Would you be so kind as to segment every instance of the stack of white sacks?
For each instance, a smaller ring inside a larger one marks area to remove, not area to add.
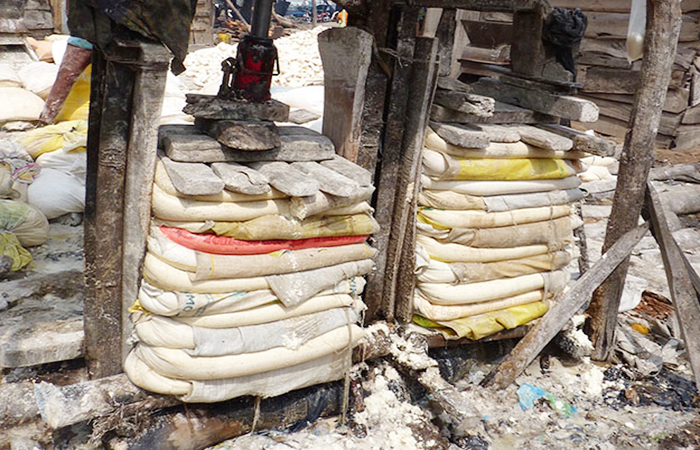
[[[549,300],[565,287],[570,277],[566,267],[572,260],[573,230],[582,225],[573,204],[583,197],[577,173],[581,171],[581,152],[548,150],[517,141],[499,142],[495,134],[486,148],[470,149],[449,144],[432,130],[428,129],[423,157],[423,171],[417,224],[417,287],[414,298],[414,323],[440,331],[448,337],[478,339],[502,330],[516,327],[543,315],[547,310]]]
[[[364,334],[359,324],[364,305],[360,298],[365,282],[363,276],[372,271],[375,251],[365,241],[379,228],[368,202],[373,190],[370,173],[341,158],[320,162],[239,164],[235,163],[193,164],[177,163],[164,157],[158,161],[153,192],[153,216],[138,302],[131,309],[137,342],[125,361],[125,371],[134,384],[154,392],[177,396],[187,402],[214,402],[245,395],[274,396],[295,389],[342,378],[350,365],[351,349]],[[181,169],[207,172],[209,195],[193,195],[200,187],[182,184]],[[240,174],[239,183],[231,182],[231,172]],[[220,188],[212,187],[220,174]],[[323,180],[335,179],[334,186]]]

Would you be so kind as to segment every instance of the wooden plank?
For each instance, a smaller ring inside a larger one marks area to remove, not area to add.
[[[591,66],[586,69],[585,75],[581,81],[582,85],[581,91],[589,93],[634,94],[638,86],[641,72],[622,69]],[[683,89],[686,78],[686,72],[681,70],[674,70],[667,89]]]
[[[450,76],[452,71],[452,64],[453,60],[452,55],[455,50],[454,45],[455,41],[455,35],[457,30],[458,24],[456,20],[456,9],[451,8],[447,9],[443,9],[439,24],[435,36],[438,40],[439,47],[438,52],[440,67],[440,76]],[[459,47],[455,51],[459,52]]]
[[[479,384],[484,387],[493,387],[497,389],[505,389],[523,372],[543,349],[566,324],[588,301],[593,292],[630,254],[636,245],[649,230],[646,224],[626,233],[607,251],[603,257],[575,283],[567,293],[554,300],[554,304],[546,314],[535,324],[502,362],[490,373]]]
[[[588,25],[585,32],[585,37],[599,39],[626,39],[629,22],[629,14],[625,13],[597,12],[588,12]],[[688,42],[697,41],[700,36],[700,26],[695,19],[684,15],[679,38],[680,42]]]
[[[530,109],[545,114],[583,122],[595,122],[598,117],[598,107],[593,102],[575,97],[555,94],[548,92],[531,90],[523,87],[506,84],[494,79],[482,79],[471,85],[475,93],[494,98],[499,101]]]
[[[651,9],[647,11],[648,24],[645,42],[645,54],[641,74],[640,87],[637,93],[634,114],[630,121],[630,127],[620,159],[620,166],[612,210],[606,231],[603,252],[609,249],[622,235],[636,227],[643,203],[646,183],[654,158],[654,142],[661,115],[659,105],[663,104],[671,76],[670,69],[677,45],[681,17],[680,4],[675,0],[659,0],[651,3]],[[593,358],[606,361],[615,343],[615,332],[620,299],[629,261],[627,260],[620,265],[596,291],[590,304],[588,330],[594,344]]]
[[[337,156],[330,160],[322,161],[321,165],[337,172],[359,183],[359,185],[363,187],[370,186],[372,183],[372,174],[368,171],[358,165],[354,164],[342,157]]]
[[[482,48],[494,48],[503,45],[510,45],[513,40],[513,27],[512,23],[491,22],[468,20],[463,20],[462,23],[469,37],[471,45]]]
[[[396,199],[387,259],[386,272],[385,297],[394,298],[395,308],[394,317],[401,323],[411,323],[413,314],[413,298],[415,287],[415,233],[419,179],[422,166],[422,153],[428,113],[437,81],[438,63],[437,59],[438,45],[437,39],[425,38],[416,38],[414,58],[409,89],[409,97],[404,135],[401,150],[399,181],[396,192]]]
[[[700,124],[700,105],[688,108],[682,115],[681,123],[684,124],[694,125],[695,124]]]
[[[142,272],[141,268],[146,251],[146,239],[150,229],[151,207],[151,195],[156,161],[158,128],[169,63],[172,56],[163,45],[146,42],[138,42],[134,44],[138,50],[138,60],[133,63],[135,72],[134,91],[132,99],[132,119],[127,152],[125,189],[124,194],[122,276],[122,331],[122,362],[126,357],[132,345],[126,336],[131,336],[133,326],[129,316],[128,308],[138,296]]]
[[[496,102],[494,112],[491,117],[481,117],[463,113],[456,111],[434,104],[431,109],[430,118],[437,122],[448,122],[467,124],[527,124],[550,123],[556,123],[560,120],[555,117],[504,103]]]
[[[544,21],[547,13],[544,5],[541,4],[530,10],[517,11],[514,13],[512,31],[513,35],[518,38],[511,40],[511,63],[514,72],[532,76],[542,76],[543,68],[547,60],[543,41]]]
[[[587,11],[614,12],[629,12],[631,4],[629,0],[589,0],[584,3],[580,0],[552,0],[551,2],[554,7],[558,7],[572,9],[577,7]],[[700,10],[700,0],[683,0],[681,3],[682,11],[685,12]]]
[[[615,155],[615,143],[609,140],[590,135],[561,125],[551,124],[537,124],[538,127],[561,135],[573,140],[573,145],[572,150],[586,152],[591,154],[606,157]]]
[[[678,129],[676,134],[673,149],[681,151],[690,150],[694,150],[700,147],[700,126],[694,125],[681,125]]]
[[[539,5],[539,0],[421,0],[419,5],[423,7],[446,8],[453,8],[477,11],[510,12],[521,10],[532,10]],[[393,2],[398,5],[413,5],[417,3],[412,0],[397,0]]]
[[[409,85],[411,66],[408,62],[413,59],[416,26],[420,7],[406,6],[401,11],[397,27],[396,59],[393,68],[389,99],[385,112],[386,120],[382,145],[381,164],[376,184],[377,190],[375,218],[382,229],[374,235],[376,247],[379,251],[375,258],[376,270],[367,276],[367,285],[364,296],[364,300],[368,307],[367,317],[375,319],[380,311],[389,320],[393,319],[394,312],[393,303],[389,304],[384,298],[385,274],[387,267],[388,248],[392,227],[393,215],[396,198],[396,184],[400,170],[401,148],[404,131],[404,121],[407,110]]]
[[[694,287],[681,251],[670,230],[664,209],[658,194],[652,184],[648,181],[645,202],[645,206],[652,223],[652,230],[654,237],[659,245],[670,290],[675,314],[681,326],[682,337],[693,372],[696,385],[700,389],[700,297]]]
[[[372,37],[370,33],[354,27],[328,29],[319,35],[319,49],[324,69],[324,100],[323,133],[334,142],[336,153],[355,163],[358,158],[360,143],[361,123],[368,69],[371,61],[372,45]]]
[[[626,123],[628,122],[632,112],[633,105],[598,98],[588,97],[583,95],[580,97],[594,102],[600,109],[602,115],[616,119]],[[661,116],[659,127],[659,132],[668,135],[675,135],[677,129],[681,123],[683,115],[663,112]]]
[[[682,89],[673,89],[668,91],[662,110],[673,113],[681,113],[685,111],[689,103],[689,91],[686,87]],[[634,95],[616,94],[606,94],[586,93],[587,96],[594,99],[601,99],[623,103],[630,104],[634,104]]]
[[[481,63],[501,65],[506,65],[510,64],[510,45],[502,45],[495,48],[483,48],[467,45],[464,48],[459,59],[466,61]]]
[[[86,354],[90,376],[98,378],[121,373],[122,338],[121,334],[122,314],[122,266],[124,217],[123,213],[127,154],[132,112],[131,105],[134,86],[134,76],[131,69],[122,64],[106,61],[104,68],[104,89],[101,102],[99,139],[96,150],[96,167],[92,166],[88,170],[96,171],[95,185],[88,188],[96,190],[85,197],[95,201],[93,208],[84,218],[90,222],[90,231],[86,236],[86,280],[87,293],[84,308]]]

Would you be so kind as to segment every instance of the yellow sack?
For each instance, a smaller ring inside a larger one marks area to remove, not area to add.
[[[58,123],[54,125],[50,125],[32,130],[27,133],[18,141],[35,160],[43,154],[63,149],[68,152],[75,150],[83,150],[87,143],[87,137],[88,125],[86,120],[72,120]]]
[[[89,113],[90,87],[91,75],[91,65],[88,65],[77,79],[56,118],[56,122],[78,120],[87,120]]]
[[[510,307],[505,309],[451,321],[441,321],[435,322],[418,315],[414,315],[413,322],[423,327],[434,329],[442,334],[446,339],[454,340],[466,337],[472,340],[478,340],[506,329],[512,329],[529,322],[544,315],[548,309],[547,303],[541,301]]]
[[[424,173],[437,180],[450,181],[465,181],[469,180],[480,181],[507,181],[530,180],[561,179],[575,175],[581,170],[578,161],[565,160],[557,158],[543,159],[528,158],[508,159],[462,159],[430,150],[425,149],[423,153],[423,163]]]
[[[243,222],[216,222],[212,229],[217,234],[243,240],[255,240],[300,239],[335,236],[349,236],[374,234],[379,230],[379,226],[374,218],[366,214],[357,214],[341,216],[314,216],[303,221],[293,220],[280,215],[267,215]]]
[[[31,254],[21,245],[17,237],[12,232],[0,232],[0,254],[8,256],[12,259],[13,263],[11,269],[14,272],[26,267],[33,268],[33,262]]]

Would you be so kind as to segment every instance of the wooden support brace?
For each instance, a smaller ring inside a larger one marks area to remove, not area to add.
[[[328,29],[319,35],[319,49],[324,69],[324,101],[323,134],[331,138],[335,146],[336,153],[353,162],[357,162],[359,153],[362,115],[368,69],[371,61],[373,38],[368,32],[352,27]]]
[[[631,252],[649,229],[646,224],[627,233],[612,246],[594,266],[583,275],[563,297],[557,299],[549,311],[537,322],[504,360],[481,382],[482,386],[504,389],[516,379],[565,325],[572,316],[583,307],[590,298],[592,293]]]
[[[368,306],[367,319],[372,320],[381,309],[387,319],[393,319],[393,301],[390,308],[384,298],[385,272],[387,265],[387,251],[390,239],[396,194],[396,181],[399,175],[401,151],[404,129],[404,122],[408,101],[408,87],[410,78],[415,39],[415,31],[419,13],[419,7],[404,7],[398,26],[398,40],[396,46],[396,54],[391,85],[389,102],[385,110],[386,121],[383,140],[379,174],[375,184],[377,188],[375,217],[381,227],[380,231],[374,235],[375,246],[380,250],[375,259],[377,269],[369,275],[364,297],[365,302]]]
[[[671,68],[676,50],[681,21],[680,3],[675,0],[660,0],[649,3],[650,8],[647,12],[647,32],[645,40],[645,56],[642,67],[641,80],[620,161],[620,166],[612,211],[608,222],[603,249],[604,253],[624,234],[636,226],[643,206],[647,180],[654,158],[654,143],[671,74]],[[628,266],[627,260],[596,290],[589,309],[589,319],[587,331],[594,345],[593,359],[607,360],[614,345],[619,305]]]
[[[685,258],[673,236],[669,227],[666,215],[658,194],[650,181],[647,186],[645,202],[646,212],[652,222],[652,232],[660,248],[675,313],[680,324],[683,339],[694,376],[696,385],[700,390],[700,296],[693,283],[692,273],[687,267]]]

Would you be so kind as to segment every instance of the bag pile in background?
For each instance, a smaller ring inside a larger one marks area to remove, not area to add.
[[[174,162],[163,156],[158,162],[153,189],[153,217],[139,298],[131,310],[137,342],[125,361],[125,371],[134,384],[150,391],[177,396],[186,402],[216,402],[244,395],[274,396],[303,387],[342,378],[351,364],[350,351],[364,333],[358,325],[364,306],[360,298],[365,282],[363,276],[372,271],[375,251],[366,241],[379,227],[367,202],[373,191],[370,174],[340,157],[323,162],[289,163],[278,162],[243,165],[235,163],[191,164]],[[189,184],[177,174],[197,170],[209,183]],[[335,183],[328,183],[326,178],[314,175],[331,170]],[[300,171],[303,176],[289,179]]]
[[[572,259],[573,230],[582,225],[571,205],[582,198],[579,177],[581,152],[545,150],[522,142],[495,142],[496,138],[484,149],[468,149],[449,144],[429,128],[425,144],[417,226],[417,287],[414,298],[414,323],[441,331],[446,337],[478,339],[503,330],[517,327],[543,315],[548,310],[548,300],[567,285],[569,274],[565,268]]]

